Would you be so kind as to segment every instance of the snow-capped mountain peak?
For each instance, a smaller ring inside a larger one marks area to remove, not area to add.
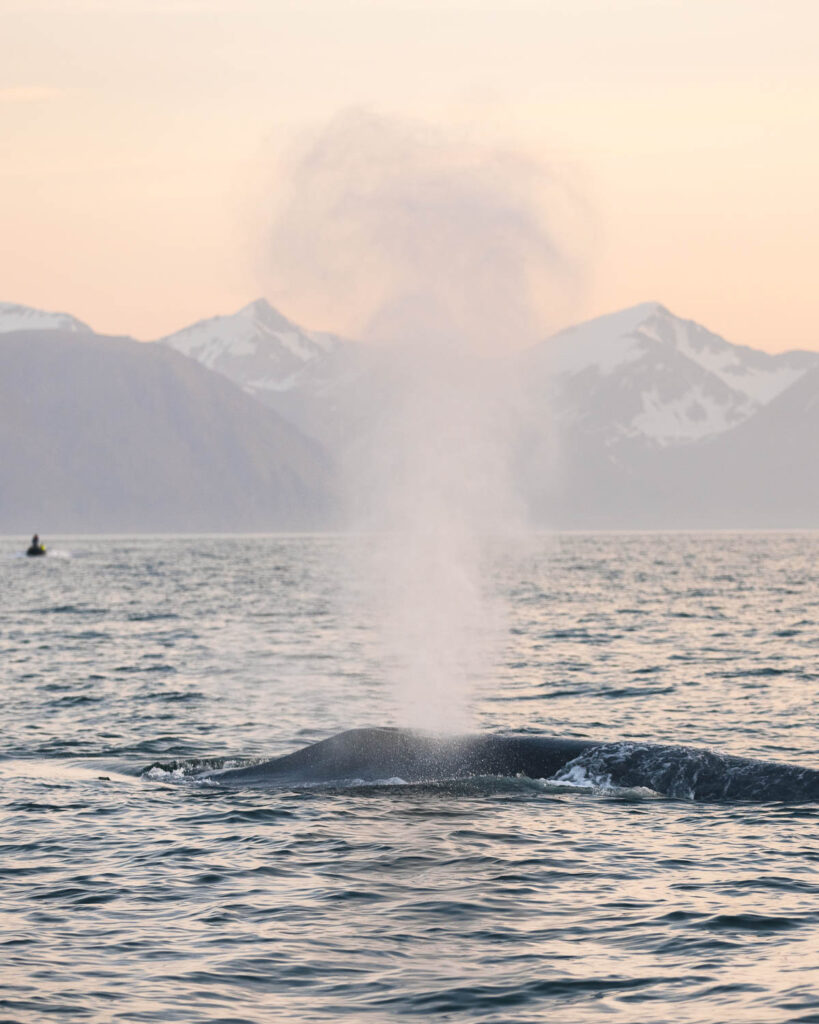
[[[69,314],[64,313],[44,311],[23,305],[6,302],[0,302],[0,333],[8,333],[14,331],[59,329],[64,331],[90,333],[92,329],[86,324]]]
[[[352,345],[332,334],[305,330],[289,320],[261,297],[243,307],[234,314],[216,316],[196,323],[159,340],[175,349],[233,380],[250,393],[266,400],[276,394],[304,387],[315,388],[334,365],[337,355]]]
[[[774,355],[731,343],[691,320],[682,320],[660,307],[661,312],[647,319],[638,330],[642,337],[655,339],[658,343],[671,347],[723,381],[728,386],[762,405],[766,404],[801,377],[816,361],[814,354],[793,352]]]
[[[817,353],[795,352],[772,355],[728,342],[693,321],[680,319],[659,303],[648,302],[562,330],[532,352],[533,364],[550,378],[565,416],[573,417],[581,408],[584,420],[602,430],[607,421],[613,442],[625,438],[640,438],[662,445],[699,440],[738,425],[797,381],[808,369],[819,364]]]
[[[644,326],[656,317],[669,314],[665,307],[655,302],[647,302],[622,310],[600,316],[588,321],[564,329],[536,348],[537,353],[545,361],[552,373],[576,373],[592,367],[602,373],[609,373],[639,358],[643,352],[641,332]]]
[[[327,351],[332,345],[333,335],[325,333],[308,331],[295,324],[277,310],[264,298],[260,298],[250,303],[233,315],[235,319],[244,321],[262,334],[276,339],[277,343],[284,344],[297,357],[307,361],[315,357],[318,351]],[[224,317],[215,319],[227,320],[232,318]]]
[[[292,328],[292,324],[289,320],[271,306],[267,299],[260,297],[240,309],[236,315],[243,316],[266,323],[272,328]]]
[[[318,341],[278,312],[264,299],[258,299],[230,315],[220,315],[201,321],[161,339],[163,343],[231,378],[249,390],[259,387],[285,388],[294,374],[325,351],[327,344],[324,340]]]
[[[213,369],[219,369],[217,364],[225,358],[233,358],[280,355],[286,353],[304,363],[315,354],[308,335],[277,311],[263,298],[246,305],[234,314],[216,316],[203,320],[161,339],[165,343]]]
[[[575,373],[592,368],[601,373],[610,373],[643,357],[653,350],[672,349],[718,377],[728,386],[763,404],[770,400],[799,378],[816,361],[814,353],[792,352],[774,355],[731,343],[691,320],[682,320],[658,302],[647,302],[564,329],[539,347],[539,353],[553,373]]]

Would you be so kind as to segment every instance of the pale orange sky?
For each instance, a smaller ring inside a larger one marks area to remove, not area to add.
[[[154,338],[205,316],[232,311],[261,294],[307,326],[344,329],[345,323],[317,322],[322,303],[287,306],[265,261],[265,231],[277,192],[275,158],[296,132],[356,105],[478,134],[487,142],[538,156],[569,183],[585,214],[568,246],[582,263],[581,283],[555,313],[553,327],[651,298],[737,342],[775,351],[795,347],[818,349],[814,247],[819,234],[819,5],[813,0],[509,0],[490,4],[473,0],[0,0],[0,299],[72,312],[100,331]]]

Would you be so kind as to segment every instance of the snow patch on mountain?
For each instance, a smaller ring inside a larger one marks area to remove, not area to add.
[[[14,331],[58,329],[63,331],[90,333],[92,329],[86,324],[69,314],[64,313],[44,311],[22,305],[5,302],[0,302],[0,333],[8,333]]]
[[[728,413],[729,407],[698,386],[687,390],[682,396],[669,400],[663,398],[655,387],[642,394],[643,409],[630,422],[634,433],[654,440],[663,446],[671,444],[697,440],[720,432],[734,425]]]

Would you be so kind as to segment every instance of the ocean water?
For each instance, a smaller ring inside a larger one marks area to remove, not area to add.
[[[513,778],[266,790],[229,790],[197,781],[199,771],[279,754],[353,726],[394,724],[396,701],[386,682],[378,644],[349,576],[357,541],[339,537],[51,538],[45,559],[21,558],[22,539],[0,539],[0,674],[2,678],[0,788],[0,1021],[170,1022],[364,1021],[597,1022],[819,1022],[819,804],[698,802],[650,792]],[[508,612],[498,670],[474,687],[475,729],[690,744],[819,768],[819,534],[674,534],[541,536],[507,551],[500,544],[486,567],[487,588],[502,595]]]

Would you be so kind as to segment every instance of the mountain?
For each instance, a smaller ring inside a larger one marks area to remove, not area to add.
[[[568,328],[497,366],[498,378],[519,380],[512,404],[491,407],[500,445],[512,440],[507,457],[534,525],[566,528],[819,527],[819,450],[814,445],[819,405],[819,353],[794,351],[773,355],[736,345],[652,301]],[[334,335],[306,331],[260,299],[231,315],[212,317],[138,350],[157,356],[155,376],[149,384],[136,375],[130,392],[123,380],[103,386],[111,401],[97,414],[107,427],[96,437],[76,422],[77,410],[103,401],[94,391],[95,367],[127,341],[97,338],[71,317],[71,330],[39,332],[41,346],[48,335],[81,349],[80,341],[99,346],[85,364],[74,412],[51,416],[43,381],[2,378],[0,415],[6,422],[16,407],[16,421],[3,431],[3,463],[12,466],[16,448],[28,451],[16,473],[50,448],[63,420],[69,424],[68,437],[58,437],[64,467],[50,465],[49,476],[68,489],[77,461],[111,435],[136,466],[142,457],[127,448],[131,429],[117,423],[141,423],[136,433],[162,448],[171,437],[154,470],[164,478],[158,490],[175,514],[152,529],[257,529],[325,522],[332,505],[329,461],[359,460],[366,451],[389,464],[388,429],[399,427],[392,412],[406,396],[406,368],[399,357]],[[469,390],[470,365],[447,366],[447,388]],[[164,395],[164,378],[174,382],[152,435],[153,395]],[[26,395],[36,396],[37,414],[27,422],[17,404]],[[56,353],[38,353],[22,365],[58,365]],[[116,453],[108,449],[103,479],[117,476]],[[92,466],[82,464],[80,473],[90,493],[100,484],[91,479]],[[9,430],[38,439],[8,447]],[[179,438],[200,437],[195,459]],[[74,431],[84,438],[71,452],[65,448]],[[31,501],[14,513],[21,529]],[[66,379],[77,374],[65,352]],[[226,481],[225,488],[212,488],[214,472]],[[105,521],[126,515],[127,503]],[[231,391],[215,394],[216,380]],[[26,316],[56,316],[23,310]]]
[[[0,302],[0,334],[21,330],[57,329],[73,332],[90,332],[91,328],[83,322],[68,314],[43,311],[22,305],[5,302]]]
[[[539,345],[524,358],[528,376],[534,375],[536,386],[553,398],[556,416],[588,432],[602,432],[610,445],[620,439],[639,438],[664,446],[694,441],[726,431],[749,418],[813,367],[819,366],[819,353],[791,352],[773,355],[730,343],[692,321],[678,318],[658,303],[646,303],[563,330]]]
[[[296,325],[270,306],[266,300],[258,299],[231,315],[222,315],[203,320],[161,339],[160,343],[176,350],[232,380],[248,393],[273,408],[308,434],[325,441],[331,438],[335,430],[336,399],[361,373],[364,347],[330,333],[309,331]]]
[[[819,505],[810,513],[787,487],[773,506],[764,484],[777,476],[795,433],[810,436],[809,416],[794,396],[816,387],[819,352],[794,352],[772,355],[732,344],[690,320],[681,320],[657,303],[646,303],[560,332],[523,356],[529,403],[537,402],[547,412],[531,433],[520,471],[534,521],[572,528],[667,528],[786,525],[819,525]],[[805,450],[800,472],[819,473],[819,457]],[[796,503],[789,514],[787,494],[792,493]],[[750,452],[756,442],[760,454],[755,462]],[[775,410],[791,410],[788,418]]]
[[[321,447],[223,377],[166,347],[82,331],[54,329],[10,332],[0,336],[0,532],[82,532],[264,530],[318,526],[328,521],[332,505],[331,463]]]

